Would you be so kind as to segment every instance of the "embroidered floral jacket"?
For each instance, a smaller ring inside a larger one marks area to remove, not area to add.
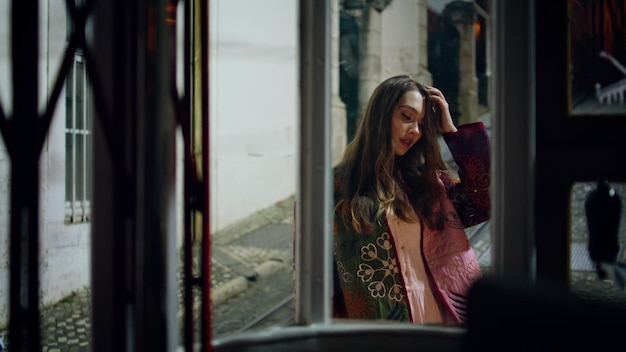
[[[458,167],[459,179],[454,179],[443,173],[439,175],[439,186],[445,189],[433,210],[445,219],[442,231],[423,227],[422,251],[426,269],[434,283],[433,292],[441,299],[450,315],[459,323],[463,322],[464,300],[472,283],[482,275],[464,228],[489,220],[490,199],[489,195],[490,175],[489,140],[483,122],[460,125],[457,132],[443,134],[444,138]],[[412,321],[394,244],[385,216],[379,219],[374,233],[360,234],[347,225],[335,214],[333,230],[334,246],[334,282],[333,317],[357,319],[379,319],[403,321]],[[335,201],[341,196],[342,175],[336,173],[334,183]]]

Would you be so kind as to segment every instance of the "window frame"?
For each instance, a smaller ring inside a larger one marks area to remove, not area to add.
[[[495,1],[491,4],[493,12],[491,38],[495,78],[490,99],[493,107],[492,182],[492,212],[493,274],[510,276],[533,281],[535,277],[534,241],[531,235],[534,230],[534,219],[532,215],[534,182],[532,177],[535,152],[532,142],[534,138],[534,99],[530,93],[534,83],[531,60],[534,37],[530,21],[535,1],[522,1],[509,4]],[[330,178],[332,170],[328,139],[330,135],[330,50],[331,36],[330,1],[303,1],[300,6],[301,25],[300,44],[302,108],[301,112],[300,179],[298,191],[300,207],[298,211],[296,255],[300,258],[295,268],[301,280],[297,299],[297,325],[331,323],[329,305],[332,288],[332,259],[330,253],[331,232],[329,226],[332,209]],[[324,279],[314,275],[299,275],[301,273],[311,273],[316,262],[319,271],[319,258],[323,258]],[[324,230],[324,243],[311,240],[312,234]],[[326,141],[316,144],[318,155],[313,151],[310,141]],[[325,60],[313,60],[323,51]],[[517,84],[506,84],[507,80],[513,80]],[[516,43],[514,48],[505,43]],[[314,312],[324,312],[317,316]]]
[[[328,139],[330,135],[330,45],[331,41],[330,0],[300,0],[301,127],[300,161],[295,230],[296,234],[295,252],[296,260],[296,325],[267,333],[246,333],[214,340],[214,348],[262,344],[312,339],[329,341],[331,350],[339,349],[340,343],[331,348],[333,341],[341,336],[355,343],[359,341],[366,347],[382,337],[400,337],[390,342],[390,348],[407,348],[407,341],[423,343],[431,347],[451,349],[461,348],[467,328],[454,326],[433,326],[403,323],[335,320],[331,318],[330,301],[332,286],[331,230],[329,225],[332,208],[330,181],[332,167]],[[533,244],[534,220],[532,216],[534,183],[533,179],[535,151],[532,144],[534,121],[534,100],[530,92],[534,83],[531,57],[534,40],[531,23],[534,5],[534,0],[514,2],[493,2],[490,37],[494,57],[493,66],[496,77],[492,77],[493,90],[489,91],[495,117],[492,122],[492,217],[491,224],[493,274],[533,280],[535,270]],[[325,233],[323,242],[314,234]],[[513,48],[505,43],[516,43]],[[507,85],[507,79],[516,83]],[[313,148],[312,141],[318,141]]]

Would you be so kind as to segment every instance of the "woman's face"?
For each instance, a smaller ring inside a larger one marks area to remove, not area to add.
[[[424,98],[418,90],[410,90],[405,93],[398,104],[393,113],[391,121],[391,134],[394,152],[396,156],[403,156],[422,136],[422,123],[425,115]]]

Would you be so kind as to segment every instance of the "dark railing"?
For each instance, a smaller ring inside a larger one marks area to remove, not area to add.
[[[184,205],[185,236],[184,280],[185,296],[184,338],[186,350],[194,350],[197,345],[210,346],[210,259],[208,205],[208,1],[184,1],[184,92],[176,90],[175,49],[177,0],[157,0],[130,2],[122,0],[107,2],[67,0],[66,7],[70,25],[62,61],[43,111],[38,111],[40,86],[39,0],[16,0],[11,2],[11,47],[13,106],[12,115],[8,117],[6,108],[0,105],[0,130],[11,160],[10,209],[10,274],[9,349],[16,351],[41,351],[39,252],[40,248],[39,212],[40,155],[75,53],[79,50],[84,56],[95,109],[94,142],[94,170],[94,215],[92,223],[92,250],[93,351],[110,351],[115,349],[162,350],[173,343],[172,331],[166,327],[177,320],[162,309],[171,298],[165,290],[165,280],[176,280],[166,276],[169,257],[166,252],[173,250],[168,244],[174,236],[168,230],[169,195],[173,185],[174,145],[176,124],[180,125],[184,135],[185,155]],[[195,238],[201,245],[200,267],[193,271],[191,247]],[[199,290],[202,310],[196,320],[192,311],[194,288]],[[202,336],[202,341],[194,341],[194,321]],[[93,42],[87,42],[88,22],[92,25]],[[199,230],[193,223],[199,219],[203,223]],[[192,58],[200,58],[191,66]]]

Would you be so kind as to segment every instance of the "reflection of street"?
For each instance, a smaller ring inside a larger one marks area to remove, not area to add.
[[[595,84],[596,96],[582,101],[582,103],[576,103],[572,108],[574,114],[623,114],[626,110],[626,78],[624,78],[616,82],[603,86],[599,83]],[[625,76],[626,76],[626,68],[611,55],[602,50],[599,56],[608,60]]]
[[[599,115],[624,114],[626,111],[626,104],[603,104],[599,103],[597,97],[593,96],[595,97],[590,97],[576,104],[572,107],[572,115],[578,115],[576,114],[585,115],[587,114],[592,115]]]
[[[569,31],[569,61],[568,66],[571,86],[569,94],[572,100],[572,109],[574,113],[583,113],[602,114],[615,112],[615,106],[599,107],[584,101],[588,98],[598,100],[606,104],[611,102],[615,103],[622,99],[621,108],[622,114],[626,109],[622,88],[613,85],[625,77],[626,70],[622,65],[625,61],[623,21],[626,10],[621,3],[610,0],[570,0]]]

